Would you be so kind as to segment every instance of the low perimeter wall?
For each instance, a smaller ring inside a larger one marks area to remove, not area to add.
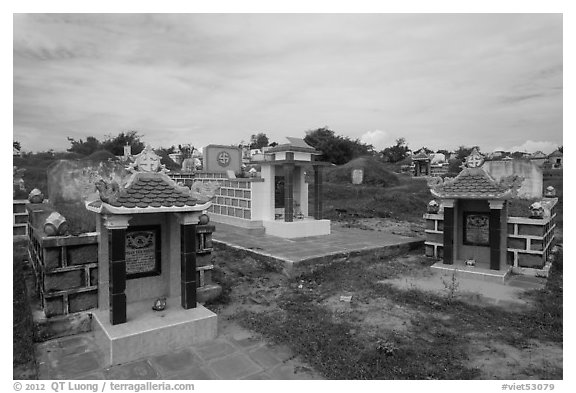
[[[26,209],[26,205],[28,204],[28,200],[13,200],[13,236],[28,236],[28,213]]]
[[[507,238],[507,263],[512,266],[517,273],[537,274],[539,270],[544,269],[552,248],[554,237],[554,230],[556,226],[556,215],[555,208],[552,208],[550,216],[542,219],[538,219],[519,217],[508,217],[507,222],[508,233]],[[426,234],[425,251],[427,256],[443,259],[443,238],[444,214],[438,214],[425,214],[426,225],[425,236]]]
[[[29,218],[28,224],[29,240],[28,251],[35,274],[37,291],[40,296],[41,304],[47,317],[83,311],[97,307],[98,295],[98,233],[94,232],[75,236],[59,236],[47,237],[43,230],[44,219],[54,210],[44,204],[27,204]]]
[[[217,182],[221,184],[220,190],[217,190],[212,206],[207,210],[215,222],[219,222],[241,226],[248,228],[262,226],[261,221],[253,221],[255,207],[253,204],[253,183],[258,182],[262,182],[265,180],[258,178],[245,178],[227,179],[225,174],[200,172],[196,176],[195,181],[208,182]]]

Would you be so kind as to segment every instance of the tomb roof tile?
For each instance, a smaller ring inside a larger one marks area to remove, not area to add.
[[[457,177],[435,187],[431,191],[434,196],[441,198],[462,198],[481,199],[485,198],[500,199],[505,199],[510,196],[511,190],[498,184],[490,175],[481,168],[465,168]]]

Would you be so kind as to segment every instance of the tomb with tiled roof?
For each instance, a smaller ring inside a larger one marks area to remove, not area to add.
[[[197,211],[206,210],[212,202],[202,196],[194,193],[187,187],[179,185],[163,172],[158,157],[148,148],[137,156],[132,168],[135,172],[126,184],[122,187],[114,182],[98,181],[96,184],[101,200],[92,201],[86,204],[89,210],[99,213],[128,214],[139,212],[151,213],[160,212],[174,212]]]

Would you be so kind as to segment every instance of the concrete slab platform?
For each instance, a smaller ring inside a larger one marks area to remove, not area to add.
[[[330,259],[378,252],[388,255],[396,255],[420,247],[425,243],[423,238],[401,236],[385,232],[343,228],[332,224],[330,235],[304,237],[296,239],[289,239],[263,234],[249,233],[240,228],[216,222],[216,229],[213,235],[213,240],[216,245],[245,251],[254,255],[270,259],[283,264],[285,275],[296,275],[301,267],[329,261]]]
[[[436,270],[444,274],[449,274],[456,273],[460,277],[471,278],[479,280],[497,282],[504,282],[510,274],[512,270],[512,266],[507,266],[506,268],[499,270],[493,270],[477,266],[469,266],[457,263],[453,264],[444,264],[440,261],[431,266],[431,270]]]
[[[96,342],[104,355],[104,364],[111,365],[125,363],[171,349],[175,350],[186,345],[197,344],[215,339],[217,332],[217,316],[211,311],[198,304],[195,309],[184,310],[181,306],[179,297],[168,298],[166,310],[159,312],[151,310],[151,301],[143,301],[127,305],[127,323],[111,326],[109,319],[109,311],[98,310],[93,313],[93,326]]]

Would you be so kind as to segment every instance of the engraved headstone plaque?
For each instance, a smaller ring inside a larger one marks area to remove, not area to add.
[[[468,245],[489,246],[489,214],[481,213],[465,213],[464,218],[464,244]]]
[[[127,230],[126,237],[126,247],[125,251],[126,265],[126,269],[127,279],[136,278],[156,275],[160,275],[160,249],[159,245],[160,241],[160,228],[156,226],[154,227],[135,227]]]
[[[352,172],[352,183],[357,185],[358,184],[362,184],[363,180],[363,169],[354,169]]]

